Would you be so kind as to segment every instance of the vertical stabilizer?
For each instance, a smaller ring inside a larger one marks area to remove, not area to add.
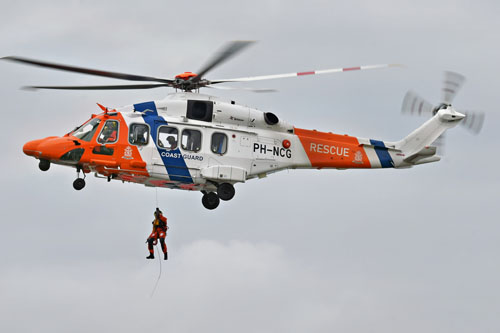
[[[456,111],[450,106],[446,106],[437,111],[435,115],[421,126],[415,130],[406,137],[400,141],[395,143],[395,148],[402,151],[407,157],[418,153],[430,145],[442,134],[448,129],[455,127],[465,116],[465,115]]]

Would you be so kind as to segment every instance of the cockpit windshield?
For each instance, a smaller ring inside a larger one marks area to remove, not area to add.
[[[96,131],[101,120],[97,118],[94,118],[81,126],[72,132],[71,135],[80,139],[87,142],[90,142]]]

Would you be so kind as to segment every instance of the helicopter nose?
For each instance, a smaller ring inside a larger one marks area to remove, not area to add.
[[[30,141],[26,143],[23,147],[23,151],[26,155],[36,157],[34,158],[39,158],[44,157],[41,155],[47,155],[47,153],[50,153],[50,149],[48,149],[53,141],[59,137],[53,136],[51,137],[47,137],[47,138]],[[45,156],[44,158],[51,157],[49,156]]]
[[[41,155],[41,151],[38,150],[38,147],[40,144],[44,139],[39,139],[37,140],[30,141],[26,143],[25,143],[23,147],[23,151],[26,155],[35,157],[39,157]]]

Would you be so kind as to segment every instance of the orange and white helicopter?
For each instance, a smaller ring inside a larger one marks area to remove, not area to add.
[[[228,44],[205,66],[197,74],[186,72],[171,79],[125,74],[50,63],[18,57],[6,57],[2,59],[49,68],[124,80],[154,82],[128,85],[84,86],[33,86],[28,88],[41,89],[101,90],[171,87],[177,90],[162,100],[145,102],[114,109],[99,105],[103,112],[92,116],[87,122],[61,137],[54,136],[27,142],[23,148],[24,153],[39,160],[39,168],[46,172],[52,164],[66,165],[77,169],[77,178],[72,185],[79,191],[85,186],[85,174],[92,172],[98,177],[137,183],[151,186],[203,192],[202,203],[208,209],[215,209],[222,200],[231,200],[235,194],[234,184],[243,183],[250,179],[261,178],[271,173],[287,169],[308,168],[320,169],[325,168],[341,169],[356,168],[406,168],[439,160],[435,147],[430,146],[443,132],[463,121],[466,115],[450,107],[452,101],[464,78],[456,74],[448,74],[444,89],[443,102],[437,108],[410,92],[405,100],[404,109],[412,113],[429,113],[433,117],[402,140],[395,142],[387,142],[298,128],[281,120],[277,115],[198,93],[200,88],[226,82],[244,82],[388,67],[392,65],[374,65],[232,79],[210,80],[204,78],[207,73],[249,45],[248,41],[235,41]],[[482,115],[465,124],[477,132],[483,121]]]

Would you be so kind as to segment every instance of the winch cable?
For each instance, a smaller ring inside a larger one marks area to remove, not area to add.
[[[159,283],[161,277],[162,271],[162,266],[161,262],[160,253],[157,245],[155,245],[156,250],[157,252],[159,263],[159,274],[157,280],[153,289],[151,293],[150,298],[152,298],[153,297]]]
[[[161,262],[160,253],[157,244],[155,244],[155,247],[156,249],[159,262],[159,274],[157,280],[153,289],[151,293],[150,298],[152,298],[153,297],[159,283],[161,277],[162,271],[162,266]],[[155,188],[156,203],[156,207],[158,207],[158,195],[157,188]]]
[[[156,202],[156,206],[158,209],[158,194],[157,187],[155,187]]]

